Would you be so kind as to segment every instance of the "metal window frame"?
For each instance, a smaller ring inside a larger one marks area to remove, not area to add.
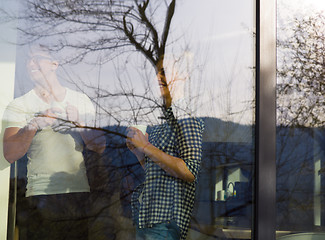
[[[258,240],[276,240],[276,0],[257,0],[256,3],[256,114],[255,137],[255,152],[256,162],[255,171],[254,224],[252,234],[252,238]]]

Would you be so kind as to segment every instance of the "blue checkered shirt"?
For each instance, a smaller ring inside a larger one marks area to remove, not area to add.
[[[164,113],[166,121],[162,124],[154,127],[150,133],[149,138],[149,142],[156,147],[168,154],[183,159],[188,168],[194,176],[196,180],[191,183],[169,175],[149,158],[145,157],[145,177],[144,182],[137,187],[133,194],[131,203],[134,221],[138,223],[139,228],[151,227],[155,224],[171,221],[175,221],[180,229],[181,233],[181,239],[185,239],[186,237],[194,202],[197,178],[200,167],[202,152],[202,137],[204,126],[202,119],[192,118],[177,120],[174,116],[172,108],[168,108]]]

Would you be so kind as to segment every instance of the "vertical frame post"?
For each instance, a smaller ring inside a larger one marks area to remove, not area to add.
[[[276,0],[257,0],[256,5],[256,97],[256,126],[255,145],[256,149],[255,190],[255,210],[254,214],[255,218],[254,224],[253,239],[260,240],[275,240],[276,236],[276,144]]]

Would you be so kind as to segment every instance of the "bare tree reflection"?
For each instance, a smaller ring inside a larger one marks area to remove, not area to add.
[[[324,212],[316,202],[320,200],[321,189],[317,190],[317,180],[322,183],[322,193],[324,189],[323,184],[324,179],[320,180],[314,175],[319,176],[320,168],[317,167],[317,161],[321,162],[321,167],[324,167],[324,149],[323,144],[324,122],[325,118],[323,113],[324,99],[324,49],[325,31],[324,27],[325,19],[322,12],[310,12],[308,16],[296,15],[293,21],[279,29],[278,50],[279,59],[278,66],[278,88],[277,117],[278,121],[277,142],[277,200],[279,212],[277,222],[279,228],[288,228],[301,231],[313,231],[319,226],[321,221],[317,219],[315,212]]]
[[[87,57],[91,53],[100,51],[102,56],[102,61],[107,61],[111,59],[125,51],[140,51],[149,61],[155,69],[160,85],[165,86],[167,82],[164,67],[164,58],[173,15],[175,10],[176,0],[171,1],[155,2],[149,0],[143,1],[65,1],[53,0],[49,1],[37,0],[31,0],[26,2],[26,10],[20,18],[26,21],[26,27],[20,29],[27,37],[26,41],[33,41],[41,38],[58,37],[57,44],[51,45],[51,50],[72,50],[72,53],[67,60],[67,62],[79,62]],[[171,104],[170,94],[168,88],[161,88],[161,92],[167,107]],[[77,38],[82,36],[82,41]],[[88,32],[91,36],[85,36]]]
[[[91,199],[94,206],[92,210],[94,235],[99,239],[100,233],[106,227],[110,239],[119,238],[127,240],[127,236],[120,235],[124,228],[130,226],[129,218],[118,218],[124,216],[130,217],[130,197],[133,190],[142,177],[139,173],[140,166],[133,156],[129,154],[124,143],[125,131],[125,125],[145,119],[151,124],[157,124],[161,108],[168,108],[175,100],[174,94],[179,76],[179,65],[186,65],[186,54],[190,47],[184,47],[183,55],[171,54],[172,49],[167,53],[167,46],[173,46],[175,39],[170,38],[176,4],[176,0],[169,1],[135,0],[118,1],[114,0],[103,1],[73,0],[69,1],[53,0],[29,0],[23,3],[28,11],[23,11],[18,17],[21,21],[20,30],[23,36],[20,40],[20,44],[32,43],[36,41],[47,42],[46,46],[50,51],[64,55],[62,65],[64,74],[60,76],[86,94],[96,106],[97,116],[101,119],[109,120],[109,126],[102,126],[98,129],[106,133],[107,148],[102,156],[90,151],[84,152],[89,178],[89,183],[93,193]],[[215,170],[223,168],[223,164],[231,164],[244,165],[249,176],[251,169],[252,155],[253,149],[250,140],[245,144],[230,142],[231,135],[240,132],[245,135],[252,137],[251,126],[241,126],[228,122],[224,125],[216,119],[207,119],[220,123],[218,131],[214,128],[210,129],[211,133],[220,134],[228,133],[223,139],[213,139],[204,147],[205,155],[210,160],[203,163],[205,170],[202,175],[208,172],[208,191],[211,210],[207,224],[213,223],[218,216],[226,217],[237,215],[239,208],[242,219],[251,215],[247,206],[251,204],[251,195],[246,198],[239,204],[234,204],[227,209],[213,213],[214,187],[216,175]],[[87,63],[92,64],[99,68],[100,73],[104,64],[109,61],[117,61],[114,70],[118,80],[114,89],[103,85],[78,81],[78,75],[69,70],[69,66]],[[139,52],[142,57],[136,67],[143,84],[142,92],[135,90],[134,75],[124,65],[130,65],[126,56]],[[191,115],[200,104],[193,95],[193,89],[199,89],[202,85],[198,79],[195,84],[189,85],[187,91],[192,94],[189,100],[189,104],[182,109],[187,115]],[[160,99],[153,95],[152,76],[156,77],[156,83],[160,88]],[[190,81],[193,66],[188,65],[185,70],[189,76],[184,77],[185,81]],[[68,128],[92,128],[74,124]],[[228,101],[224,105],[229,105],[230,95],[222,99]],[[151,120],[148,116],[155,116],[156,123]],[[203,223],[202,219],[194,219],[194,222]],[[243,224],[249,227],[251,219]],[[234,114],[229,108],[227,114]],[[170,74],[175,66],[175,74]],[[219,141],[226,143],[220,144],[215,142]],[[246,192],[253,188],[247,187]]]
[[[279,78],[278,93],[280,98],[278,108],[279,120],[283,126],[290,126],[315,127],[324,125],[324,114],[322,114],[322,107],[324,104],[323,90],[324,92],[324,78],[325,74],[324,65],[324,48],[325,32],[324,25],[325,19],[323,13],[314,13],[307,17],[297,16],[291,26],[287,26],[287,34],[278,40],[279,55],[281,60],[278,69],[278,80]]]

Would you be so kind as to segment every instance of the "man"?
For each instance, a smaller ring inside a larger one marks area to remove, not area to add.
[[[87,239],[87,214],[85,210],[90,189],[87,178],[85,165],[82,152],[85,145],[89,149],[101,154],[105,148],[105,138],[100,131],[88,130],[87,126],[93,127],[95,111],[90,99],[84,94],[69,89],[61,85],[57,77],[56,71],[59,65],[42,46],[33,46],[30,51],[27,66],[30,77],[34,84],[34,88],[24,95],[13,100],[6,109],[4,116],[5,131],[3,141],[4,155],[7,161],[13,163],[22,157],[27,153],[28,162],[27,167],[27,182],[26,193],[31,205],[27,238],[32,239]]]
[[[171,240],[186,239],[189,224],[194,202],[195,190],[201,160],[202,150],[202,137],[204,126],[202,120],[194,118],[176,119],[169,101],[166,108],[163,108],[165,123],[154,127],[149,134],[143,135],[140,130],[131,127],[128,134],[127,145],[131,151],[135,154],[145,171],[145,179],[143,183],[137,187],[132,197],[132,208],[134,219],[136,226],[136,240]]]

